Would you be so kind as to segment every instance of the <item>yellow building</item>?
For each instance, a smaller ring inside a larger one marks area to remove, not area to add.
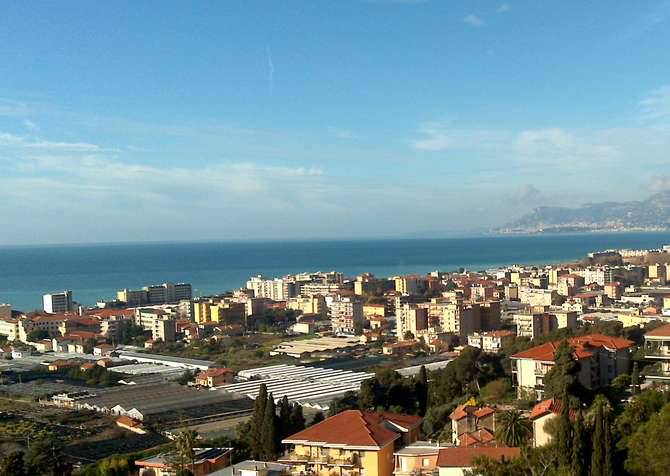
[[[333,474],[340,476],[366,475],[371,476],[392,476],[394,471],[394,449],[416,442],[419,437],[422,418],[414,416],[371,412],[362,412],[358,410],[347,410],[293,435],[281,442],[292,446],[291,450],[278,461],[291,465],[291,472],[327,476]]]

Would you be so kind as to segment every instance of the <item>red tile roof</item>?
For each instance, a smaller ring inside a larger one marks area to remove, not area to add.
[[[645,336],[656,337],[670,337],[670,324],[666,324],[645,333]]]
[[[419,417],[386,413],[364,412],[357,410],[348,410],[340,413],[306,429],[290,436],[284,440],[284,443],[310,442],[337,445],[345,445],[355,447],[383,447],[400,437],[400,434],[388,428],[384,422],[389,422],[404,428],[408,425],[416,426],[423,420]]]
[[[530,416],[530,420],[534,420],[550,413],[556,414],[560,414],[563,409],[563,401],[552,398],[541,402],[535,405],[532,410]],[[573,409],[570,409],[569,416],[571,420],[575,420],[577,412]]]
[[[480,457],[487,457],[497,460],[517,458],[520,454],[520,448],[504,447],[453,447],[440,449],[437,464],[441,468],[453,467],[460,468],[466,468],[471,467],[474,459]]]
[[[464,433],[459,436],[459,446],[467,447],[478,446],[495,446],[495,435],[485,428],[482,428],[473,432]]]
[[[592,356],[591,348],[604,347],[611,350],[616,350],[629,348],[633,346],[634,342],[626,339],[615,337],[611,337],[600,334],[584,335],[567,339],[569,345],[575,348],[573,355],[577,359],[583,359]],[[554,361],[554,357],[556,350],[560,345],[560,341],[546,343],[512,355],[512,358],[521,359],[529,359],[541,361]]]
[[[197,377],[200,378],[215,377],[224,375],[228,373],[234,373],[234,370],[230,368],[211,368],[206,370],[199,373]]]

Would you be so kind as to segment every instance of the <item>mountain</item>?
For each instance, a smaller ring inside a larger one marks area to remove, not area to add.
[[[664,191],[656,194],[643,201],[589,203],[576,208],[551,207],[547,206],[538,207],[518,220],[497,230],[502,233],[537,233],[560,232],[593,231],[670,231],[670,191]]]

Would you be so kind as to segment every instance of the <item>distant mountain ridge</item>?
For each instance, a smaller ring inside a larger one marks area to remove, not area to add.
[[[504,226],[496,231],[503,233],[540,233],[590,231],[666,231],[670,230],[670,190],[655,194],[643,201],[588,203],[576,208],[541,206],[514,222]]]

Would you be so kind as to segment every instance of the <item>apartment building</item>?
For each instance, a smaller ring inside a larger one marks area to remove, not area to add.
[[[155,308],[137,308],[135,314],[135,324],[142,327],[146,330],[151,331],[153,340],[161,340],[164,342],[174,342],[176,339],[176,320],[166,310]]]
[[[396,334],[399,341],[404,340],[407,333],[411,333],[414,337],[418,337],[428,329],[428,303],[416,304],[407,303],[402,305],[396,311]]]
[[[491,446],[495,445],[496,418],[496,412],[494,408],[486,406],[481,407],[467,403],[457,406],[450,416],[452,427],[452,444],[459,446]]]
[[[521,286],[519,289],[519,300],[523,303],[533,306],[550,306],[558,303],[560,299],[557,291],[555,290],[534,288],[526,286]]]
[[[192,299],[192,285],[188,283],[179,283],[175,284],[169,283],[146,286],[139,290],[124,289],[117,292],[117,299],[132,307],[150,304],[151,305],[173,303],[183,300],[188,300]]]
[[[65,291],[58,293],[43,294],[43,310],[50,314],[70,312],[74,310],[73,298],[72,291],[66,290]]]
[[[336,334],[343,334],[348,335],[355,334],[356,325],[364,322],[362,301],[355,297],[347,297],[337,296],[331,301],[329,311],[333,332]]]
[[[649,371],[645,370],[645,379],[656,381],[666,382],[670,381],[670,324],[665,324],[646,333],[644,337],[645,341],[644,347],[645,353],[645,359],[654,363],[655,369]]]
[[[358,474],[381,476],[393,476],[395,467],[394,460],[394,450],[413,443],[418,440],[422,418],[414,416],[372,412],[364,412],[357,410],[346,410],[283,440],[283,444],[290,445],[290,451],[278,461],[290,465],[292,474],[311,474],[317,476],[328,476],[332,474],[347,476]]]
[[[292,298],[287,301],[287,308],[294,310],[299,311],[303,314],[316,314],[324,317],[328,315],[328,310],[325,299],[322,295],[305,296],[301,296]]]
[[[630,351],[635,342],[623,338],[611,337],[600,334],[594,334],[570,338],[566,340],[573,349],[573,358],[580,363],[580,369],[577,377],[579,382],[588,389],[594,389],[609,384],[618,375],[628,372],[630,361]],[[511,356],[513,383],[517,389],[520,399],[526,392],[534,392],[538,400],[542,399],[544,394],[544,378],[547,372],[555,365],[554,356],[560,342],[549,342]]]
[[[288,276],[281,278],[266,279],[262,275],[258,275],[249,279],[246,284],[246,288],[253,292],[254,297],[268,298],[277,301],[285,301],[298,295],[300,286],[294,277]]]
[[[468,336],[468,346],[479,348],[486,352],[493,353],[497,353],[503,350],[503,347],[514,340],[515,336],[514,332],[507,330],[498,330],[482,333],[475,333]]]
[[[443,332],[450,333],[458,335],[462,343],[467,342],[467,336],[473,332],[481,330],[481,316],[479,304],[468,304],[459,300],[455,302],[445,302],[439,299],[432,299],[429,308],[429,318],[434,319],[438,322],[439,329]]]
[[[13,319],[10,318],[6,319],[0,319],[0,336],[4,336],[10,342],[16,340],[20,340],[20,328],[18,319]]]

